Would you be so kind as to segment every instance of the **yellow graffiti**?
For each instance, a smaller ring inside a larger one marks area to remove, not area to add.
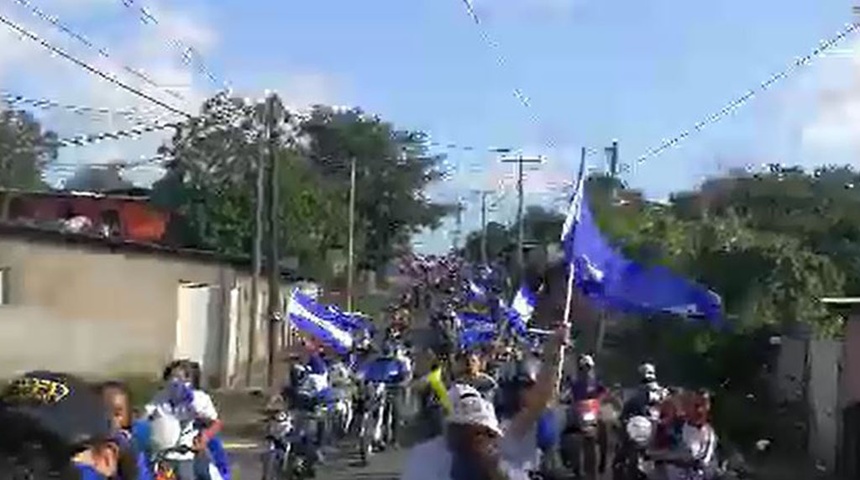
[[[20,402],[34,402],[42,404],[54,404],[59,402],[68,396],[70,392],[69,386],[61,382],[49,379],[34,377],[25,377],[12,382],[4,393],[3,397],[5,401]]]

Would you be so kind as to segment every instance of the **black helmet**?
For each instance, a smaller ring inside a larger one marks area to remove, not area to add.
[[[535,384],[541,368],[541,361],[531,355],[519,360],[514,364],[512,369],[508,373],[502,381],[506,383],[520,386]]]

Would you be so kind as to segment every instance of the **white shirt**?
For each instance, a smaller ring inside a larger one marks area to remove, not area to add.
[[[201,390],[194,390],[191,405],[175,407],[171,404],[169,391],[163,390],[157,393],[152,401],[143,408],[147,416],[173,416],[180,422],[181,432],[177,446],[193,447],[195,438],[199,435],[200,431],[194,424],[195,420],[218,420],[218,414],[213,401],[207,393]],[[170,460],[186,460],[194,458],[194,453],[187,453],[171,452],[164,456]]]
[[[329,387],[329,381],[328,374],[312,374],[308,373],[302,381],[299,387],[300,392],[313,396],[318,394]]]
[[[451,480],[450,473],[453,459],[443,435],[438,437],[417,445],[409,451],[400,480]],[[500,441],[501,466],[510,480],[528,480],[528,471],[532,468],[530,455],[525,452],[530,452],[529,443],[535,443],[535,435],[527,435],[520,440],[509,435],[505,435]]]

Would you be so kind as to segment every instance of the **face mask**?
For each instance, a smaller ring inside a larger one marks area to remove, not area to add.
[[[181,404],[190,404],[193,399],[193,387],[190,382],[178,380],[172,380],[169,386],[169,390],[171,402],[178,405]]]

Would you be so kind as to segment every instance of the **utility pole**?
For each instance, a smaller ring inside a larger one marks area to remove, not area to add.
[[[464,205],[462,198],[458,198],[456,207],[457,211],[456,213],[455,228],[452,238],[452,249],[456,251],[460,247],[461,241],[462,229]]]
[[[543,162],[543,157],[526,157],[519,155],[515,157],[502,158],[501,161],[507,163],[517,163],[517,187],[518,201],[517,220],[518,226],[517,259],[517,264],[520,274],[525,271],[524,248],[525,233],[524,216],[524,190],[523,186],[524,178],[524,164],[538,164]]]
[[[619,155],[618,140],[613,140],[611,146],[604,149],[607,156],[610,177],[612,181],[611,199],[614,205],[616,203],[618,194],[616,185],[619,163]],[[600,354],[602,350],[605,338],[607,313],[602,311],[598,313],[598,327],[595,345],[595,354]]]
[[[354,270],[354,244],[355,222],[355,206],[356,184],[356,158],[351,156],[350,163],[350,182],[349,205],[349,218],[348,251],[347,284],[347,311],[351,313],[353,306]]]
[[[262,137],[254,138],[257,149],[255,189],[255,211],[252,258],[252,269],[250,301],[250,321],[248,339],[248,354],[245,378],[247,387],[252,387],[253,367],[256,361],[257,343],[257,330],[259,325],[260,313],[259,277],[261,276],[263,225],[265,189],[265,148]]]
[[[269,172],[268,183],[268,232],[269,250],[267,270],[268,276],[268,337],[267,384],[270,389],[275,383],[275,362],[277,346],[277,327],[283,315],[280,294],[281,275],[279,257],[279,189],[278,134],[277,130],[282,114],[282,106],[276,96],[272,95],[266,99],[266,134],[268,153]]]
[[[481,223],[481,237],[480,250],[481,260],[483,265],[488,265],[488,258],[487,245],[488,241],[487,236],[487,196],[493,192],[485,190],[478,192],[481,199],[481,215],[480,219]]]

